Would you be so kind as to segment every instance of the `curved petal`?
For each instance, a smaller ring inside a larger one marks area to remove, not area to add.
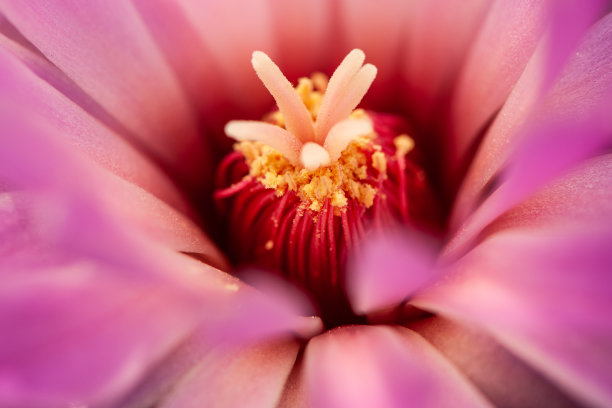
[[[182,0],[178,2],[186,17],[196,31],[210,58],[210,62],[218,66],[221,76],[218,80],[228,85],[228,91],[234,105],[239,106],[252,115],[256,112],[261,112],[269,102],[269,94],[261,85],[248,62],[254,50],[261,50],[275,59],[278,54],[273,34],[271,20],[271,14],[272,4],[265,2],[247,2],[235,0],[226,1],[188,0]]]
[[[379,69],[377,79],[368,95],[368,101],[377,100],[381,95],[380,89],[388,90],[396,76],[399,59],[399,53],[401,49],[409,14],[409,2],[398,0],[385,1],[384,6],[365,0],[345,0],[338,2],[337,6],[339,43],[334,46],[340,49],[334,51],[343,56],[349,50],[355,48],[362,49],[367,56],[368,61]]]
[[[439,316],[435,316],[410,323],[408,327],[421,335],[428,341],[446,358],[454,365],[496,406],[510,408],[536,408],[545,406],[570,408],[577,406],[577,403],[564,394],[562,390],[505,348],[495,339],[473,326],[464,324]]]
[[[453,164],[460,161],[481,128],[500,107],[519,78],[545,30],[548,7],[545,1],[521,0],[510,3],[506,2],[496,2],[492,5],[485,22],[474,42],[469,55],[458,80],[454,97],[452,103],[453,109],[448,131],[453,135],[451,157]]]
[[[2,91],[1,97],[6,101],[23,107],[24,114],[22,120],[27,121],[29,115],[42,115],[66,142],[76,147],[102,166],[126,180],[134,183],[175,207],[180,211],[191,215],[189,206],[165,174],[161,171],[140,152],[114,132],[90,115],[86,109],[95,110],[93,104],[54,66],[41,56],[7,39],[0,36],[0,87]]]
[[[439,117],[431,117],[440,100],[448,99],[449,89],[456,80],[463,61],[471,47],[472,42],[487,14],[492,2],[487,0],[469,0],[458,2],[441,0],[410,1],[406,24],[405,45],[402,55],[402,83],[405,91],[402,96],[414,117],[423,125],[429,125],[430,120],[439,121]]]
[[[612,124],[607,111],[608,105],[604,105],[600,111],[580,121],[554,121],[550,123],[540,124],[540,128],[531,128],[526,134],[521,136],[523,142],[517,149],[502,172],[491,186],[493,191],[465,223],[446,248],[446,256],[455,256],[468,250],[470,245],[477,240],[487,226],[502,214],[536,193],[553,181],[566,174],[570,170],[591,157],[604,153],[612,143]],[[607,100],[612,100],[612,91]]]
[[[185,408],[194,407],[233,407],[242,406],[267,408],[276,406],[281,396],[283,387],[295,363],[300,346],[298,342],[288,340],[281,342],[273,342],[252,345],[235,349],[224,347],[211,348],[201,344],[188,344],[188,361],[180,379],[163,398],[160,407],[168,408],[175,407]]]
[[[275,59],[287,77],[292,81],[297,75],[306,76],[317,70],[321,70],[321,65],[329,60],[329,52],[328,41],[332,34],[332,26],[336,23],[333,17],[333,4],[325,0],[296,0],[289,2],[274,2],[270,12],[272,16],[271,23],[274,30],[274,38],[278,51],[278,55]]]
[[[612,240],[612,227],[609,216],[594,223],[561,228],[511,230],[497,233],[474,249],[450,270],[448,277],[414,298],[413,303],[419,307],[474,324],[489,332],[511,350],[581,401],[598,406],[606,406],[612,403],[612,377],[609,368],[612,363],[612,316],[606,312],[612,308],[612,288],[610,270],[612,259],[610,244]]]
[[[388,327],[353,326],[336,329],[311,340],[306,349],[304,359],[305,379],[311,404],[320,408],[335,407],[405,407],[407,403],[414,406],[425,407],[452,407],[457,406],[486,407],[491,405],[466,381],[459,372],[422,338],[408,329],[400,328],[394,330]]]
[[[224,273],[156,244],[125,227],[113,216],[109,216],[98,203],[81,202],[40,194],[28,201],[6,194],[0,197],[0,267],[3,285],[0,289],[0,327],[4,335],[0,341],[0,404],[11,406],[52,406],[74,404],[96,405],[122,398],[160,358],[198,326],[202,328],[211,348],[267,340],[274,336],[292,336],[294,332],[307,335],[303,330],[311,330],[316,320],[303,321],[295,314],[294,299],[274,300],[242,284]],[[59,375],[56,367],[64,368]]]
[[[465,178],[454,209],[453,224],[456,225],[467,217],[494,174],[498,171],[520,139],[521,126],[534,127],[546,120],[569,118],[582,119],[599,106],[604,107],[608,105],[610,88],[612,90],[612,76],[609,67],[612,62],[612,42],[610,32],[612,25],[612,13],[592,27],[582,42],[576,49],[568,48],[574,41],[563,42],[564,38],[559,38],[549,34],[541,44],[488,132]],[[562,67],[544,68],[552,63],[549,55],[553,50],[558,54],[568,55],[573,50],[575,51],[559,76],[556,72]],[[549,92],[542,94],[546,89],[546,83],[557,77]],[[585,9],[593,13],[591,7],[576,3],[574,8]],[[579,10],[578,14],[584,14],[585,10]],[[573,21],[565,25],[573,26]]]
[[[349,263],[347,275],[347,290],[353,309],[358,313],[364,313],[399,304],[410,295],[435,278],[434,262],[437,251],[431,239],[422,235],[386,231],[384,235],[376,237],[371,237],[364,243],[357,256]]]
[[[173,69],[185,92],[193,103],[201,111],[212,110],[224,100],[233,98],[228,89],[229,85],[216,62],[201,40],[196,27],[192,24],[192,20],[187,17],[187,13],[178,2],[171,2],[164,0],[131,0],[155,42],[162,52],[169,64]],[[209,122],[209,117],[202,118]]]
[[[138,382],[141,376],[181,338],[192,330],[201,319],[199,308],[205,305],[187,286],[179,284],[184,278],[173,280],[159,278],[172,272],[176,275],[194,273],[194,266],[177,254],[169,259],[159,247],[143,256],[126,257],[109,243],[109,239],[101,229],[87,230],[97,225],[98,215],[89,211],[85,226],[77,215],[87,210],[82,206],[38,194],[34,200],[23,201],[23,197],[4,193],[0,198],[0,273],[2,280],[0,291],[0,362],[0,405],[38,407],[100,404],[113,402]],[[211,295],[208,301],[214,302],[223,291],[223,285],[213,283],[216,278],[209,275],[208,287],[198,282],[199,294]],[[118,234],[112,237],[117,246],[134,255],[134,242]],[[80,246],[58,239],[60,234],[66,235],[77,226],[83,231],[78,237]],[[73,218],[60,216],[63,209]],[[95,249],[86,250],[87,243],[94,245]],[[200,274],[203,268],[200,263],[197,268]],[[189,283],[193,287],[196,281],[192,278]],[[50,227],[50,217],[55,224]]]
[[[612,217],[612,153],[589,160],[582,164],[576,169],[564,177],[558,180],[528,200],[523,202],[503,215],[487,228],[485,232],[488,236],[501,230],[525,227],[532,228],[542,228],[556,225],[598,222]]]
[[[191,220],[145,191],[101,168],[81,155],[64,142],[62,133],[53,124],[29,111],[0,99],[0,141],[3,147],[0,151],[0,179],[4,184],[14,188],[27,189],[54,189],[57,194],[63,193],[70,197],[88,201],[95,200],[124,223],[125,228],[132,228],[179,251],[199,253],[217,265],[225,265],[223,258],[217,249]]]
[[[29,0],[19,4],[9,1],[1,1],[0,6],[2,11],[15,26],[51,61],[117,120],[138,140],[156,156],[172,166],[186,179],[192,182],[202,175],[204,151],[192,110],[172,73],[130,2],[112,3],[95,0],[84,5],[69,1],[64,1],[48,4],[39,0]]]
[[[155,285],[137,284],[118,273],[109,274],[108,267],[95,262],[79,260],[37,270],[15,270],[13,276],[3,276],[3,284],[0,290],[0,329],[3,335],[0,341],[0,406],[65,406],[78,403],[90,404],[109,401],[129,389],[155,360],[165,353],[193,324],[193,312],[177,296],[166,289]],[[16,274],[29,275],[29,279],[14,279]]]

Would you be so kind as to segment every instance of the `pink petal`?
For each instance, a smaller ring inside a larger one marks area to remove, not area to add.
[[[165,269],[168,265],[162,250],[147,253],[148,258],[117,259],[115,254],[104,256],[104,240],[98,239],[96,247],[99,256],[89,256],[59,243],[41,220],[41,214],[50,217],[58,215],[61,208],[73,215],[85,209],[58,204],[41,196],[27,203],[22,198],[4,193],[0,198],[0,273],[3,283],[0,289],[0,369],[0,406],[66,406],[70,404],[99,404],[112,401],[132,387],[149,368],[158,359],[197,324],[200,318],[198,310],[203,304],[184,288],[165,279],[162,285],[160,268]],[[193,266],[185,267],[185,262],[170,262],[178,269],[174,274],[193,273]],[[114,239],[127,253],[135,247],[118,234]],[[198,283],[200,294],[213,292]],[[61,228],[69,230],[71,221],[67,220]],[[80,239],[88,242],[86,227]],[[101,230],[89,231],[99,239]],[[219,285],[218,294],[224,286]]]
[[[7,105],[0,100],[0,118],[0,139],[3,148],[0,152],[0,178],[11,186],[24,189],[35,188],[52,188],[58,193],[62,192],[68,195],[88,200],[96,200],[125,223],[124,228],[132,228],[178,251],[202,254],[206,258],[217,265],[224,265],[223,258],[217,249],[191,220],[139,187],[135,186],[105,170],[81,155],[63,140],[64,136],[60,129],[18,106]]]
[[[407,2],[399,0],[386,1],[383,8],[380,4],[364,0],[342,0],[338,5],[337,36],[342,39],[337,44],[333,44],[332,48],[341,48],[337,51],[340,56],[338,60],[351,49],[358,48],[364,51],[368,62],[377,67],[379,71],[368,97],[370,101],[380,96],[380,90],[387,89],[395,78],[399,60],[398,52],[401,48],[408,15],[408,6]]]
[[[472,48],[458,80],[456,94],[452,103],[453,109],[450,127],[455,145],[451,147],[451,160],[455,163],[464,155],[480,129],[499,108],[505,100],[524,69],[546,27],[546,14],[549,10],[545,1],[522,0],[509,3],[505,2],[495,2],[492,6],[482,28],[473,43]]]
[[[119,274],[108,274],[108,267],[94,262],[81,260],[36,270],[13,271],[25,275],[38,274],[36,279],[4,279],[0,293],[0,329],[3,335],[0,341],[0,406],[66,406],[72,403],[97,403],[111,399],[124,392],[139,379],[153,362],[171,347],[186,331],[193,322],[193,312],[175,296],[164,288],[153,285],[136,284],[128,278],[121,278]]]
[[[608,154],[590,160],[582,164],[576,169],[537,194],[506,213],[487,228],[487,235],[500,230],[521,227],[540,228],[569,223],[573,224],[595,222],[612,217],[612,155]]]
[[[419,121],[440,120],[431,116],[436,104],[443,98],[447,98],[448,88],[455,81],[464,58],[470,49],[471,43],[487,14],[491,2],[484,0],[473,0],[457,2],[441,0],[410,1],[405,28],[404,40],[406,43],[402,57],[402,78],[405,89],[403,97],[408,103],[410,111]]]
[[[178,407],[182,408],[195,407],[275,407],[280,398],[283,387],[296,360],[299,349],[299,343],[291,340],[252,345],[234,349],[223,347],[210,348],[206,343],[205,336],[198,341],[191,341],[184,346],[187,363],[182,376],[160,403],[160,407]],[[164,377],[168,378],[168,373],[164,373]]]
[[[570,228],[524,229],[501,232],[486,240],[463,259],[450,271],[449,276],[414,299],[415,305],[435,312],[478,325],[574,396],[589,404],[604,406],[612,404],[612,377],[609,368],[612,363],[612,316],[606,312],[612,308],[612,297],[610,277],[612,230],[609,217],[599,220],[598,224],[584,224]]]
[[[99,103],[101,107],[124,126],[129,133],[154,155],[180,171],[182,176],[191,181],[198,179],[203,168],[203,147],[196,126],[193,114],[175,78],[131,4],[126,2],[109,4],[103,1],[91,1],[85,6],[66,1],[57,2],[51,5],[35,0],[30,0],[18,4],[8,1],[0,3],[2,11],[15,26],[48,58],[82,89]]]
[[[436,277],[434,266],[435,257],[437,252],[431,239],[415,233],[405,233],[386,231],[384,235],[376,237],[370,237],[363,245],[358,256],[355,257],[349,265],[347,275],[347,290],[353,309],[358,313],[364,313],[401,303],[406,298]]]
[[[0,329],[9,335],[0,339],[0,404],[50,406],[72,403],[99,403],[121,397],[179,340],[200,324],[211,347],[219,344],[232,345],[267,340],[274,336],[308,335],[317,319],[297,317],[295,299],[269,298],[212,268],[161,246],[139,235],[105,212],[105,208],[94,202],[77,202],[38,194],[26,201],[23,195],[5,194],[0,197],[0,272],[3,282],[0,292]],[[57,367],[67,368],[60,375]]]
[[[576,402],[569,399],[558,387],[502,346],[495,339],[473,326],[461,324],[443,317],[437,316],[412,322],[408,327],[421,335],[434,346],[437,350],[463,373],[494,405],[510,408],[536,408],[545,406],[558,407],[576,407]]]
[[[329,40],[337,34],[334,30],[336,23],[333,16],[333,4],[325,0],[295,0],[290,2],[274,2],[271,8],[271,23],[275,33],[274,38],[278,51],[275,61],[282,67],[284,73],[291,80],[295,80],[297,75],[306,77],[317,70],[322,70],[321,65],[330,61],[330,48],[334,48],[334,44],[330,44]],[[338,61],[331,61],[332,66]]]
[[[553,62],[549,56],[551,49],[560,54],[567,54],[574,49],[560,39],[551,47],[552,33],[538,48],[483,141],[482,145],[463,183],[462,189],[459,194],[453,216],[455,225],[467,217],[486,184],[505,161],[515,145],[520,142],[519,133],[522,126],[534,126],[543,121],[552,118],[582,118],[595,108],[606,105],[606,90],[612,89],[612,76],[608,68],[612,61],[612,42],[609,35],[612,13],[595,25],[575,52],[549,92],[542,94],[547,88],[547,82],[557,77],[557,72],[561,66],[544,69]],[[591,6],[587,7],[581,3],[576,3],[580,15],[594,11]],[[576,23],[572,22],[569,26],[575,28]],[[576,42],[566,40],[571,46]],[[558,54],[555,59],[561,58]]]
[[[41,56],[5,38],[0,37],[0,86],[3,90],[1,98],[23,107],[25,112],[21,119],[26,122],[30,114],[42,115],[70,145],[78,148],[100,165],[123,178],[138,185],[183,212],[189,213],[189,206],[167,177],[141,153],[119,136],[92,117],[86,109],[96,110],[95,105],[58,70]]]
[[[354,326],[334,330],[311,340],[306,349],[304,359],[305,380],[311,405],[318,407],[404,407],[408,405],[421,407],[482,406],[489,406],[485,399],[463,378],[459,372],[422,338],[408,329],[377,326]]]
[[[484,228],[505,212],[529,197],[583,161],[604,151],[611,143],[612,122],[607,116],[607,104],[604,109],[591,117],[579,122],[566,121],[541,124],[539,128],[533,128],[525,135],[520,136],[523,142],[514,153],[505,169],[496,181],[499,185],[486,199],[468,220],[462,225],[459,233],[455,236],[446,249],[450,253],[464,251],[482,232]]]
[[[253,71],[249,61],[254,50],[261,50],[275,59],[277,54],[271,18],[271,4],[255,2],[245,2],[234,0],[229,1],[181,0],[179,4],[185,16],[195,30],[209,57],[209,62],[216,66],[220,75],[216,80],[228,85],[227,92],[231,97],[233,105],[242,106],[248,113],[261,112],[265,106],[272,106],[273,102]]]
[[[221,344],[242,344],[291,336],[305,338],[309,338],[321,332],[323,327],[321,319],[313,314],[312,306],[303,293],[278,278],[252,272],[248,274],[242,274],[241,278],[250,285],[234,286],[237,292],[236,297],[224,310],[216,309],[216,318],[207,325],[209,338]]]
[[[14,114],[15,107],[4,106],[0,111],[0,140],[5,148],[0,151],[0,178],[10,186],[29,191],[40,189],[46,194],[35,193],[25,197],[27,205],[34,205],[37,209],[33,215],[52,241],[85,257],[93,257],[137,271],[147,270],[160,272],[154,278],[163,281],[169,280],[196,296],[205,294],[200,286],[206,284],[234,294],[224,307],[217,306],[215,322],[220,338],[250,339],[294,331],[305,336],[321,324],[316,319],[303,317],[301,306],[294,301],[273,300],[226,277],[220,279],[224,274],[196,261],[190,261],[211,271],[206,279],[176,251],[195,252],[210,263],[224,265],[223,259],[198,228],[142,191],[102,170],[58,142],[58,135],[42,121],[33,116],[27,124],[20,120],[20,114]],[[43,202],[45,194],[49,197],[50,203]],[[153,279],[149,272],[146,279]]]
[[[224,80],[223,74],[200,39],[197,29],[188,18],[186,12],[178,2],[171,2],[164,0],[133,0],[134,7],[138,10],[144,23],[175,73],[189,99],[196,105],[208,123],[212,120],[204,112],[215,109],[232,97],[228,92],[229,81]],[[248,65],[248,59],[243,62]]]

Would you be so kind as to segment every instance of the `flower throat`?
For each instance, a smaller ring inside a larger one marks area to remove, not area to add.
[[[425,173],[418,163],[418,153],[413,139],[409,136],[407,122],[396,116],[355,109],[376,77],[376,68],[370,64],[363,65],[366,56],[359,50],[352,50],[329,79],[319,72],[310,78],[301,78],[295,89],[268,56],[256,51],[253,55],[252,64],[257,74],[276,101],[278,109],[265,116],[262,121],[230,121],[225,128],[226,134],[237,141],[232,152],[223,159],[217,170],[215,198],[219,210],[227,224],[227,246],[229,254],[236,264],[271,271],[280,275],[307,291],[317,303],[323,319],[330,326],[356,321],[345,298],[346,259],[359,249],[360,243],[371,233],[400,223],[424,226],[435,217],[434,202]]]

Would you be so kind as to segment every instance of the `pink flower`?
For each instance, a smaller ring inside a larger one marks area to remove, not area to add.
[[[136,0],[130,2],[0,1],[0,402],[6,407],[93,406],[163,407],[238,406],[518,406],[612,405],[612,280],[612,172],[610,107],[612,100],[612,18],[606,1],[436,1],[392,2],[345,1],[239,2]],[[354,47],[362,48],[379,73],[365,104],[378,111],[401,114],[411,121],[435,170],[428,169],[448,213],[440,248],[420,232],[396,231],[368,239],[347,269],[347,296],[364,323],[325,331],[308,303],[286,283],[258,276],[250,286],[229,274],[228,261],[209,236],[220,230],[211,202],[214,167],[231,147],[222,130],[229,119],[258,119],[270,109],[270,99],[247,63],[254,49],[270,54],[291,80],[319,70],[330,74],[343,56]]]

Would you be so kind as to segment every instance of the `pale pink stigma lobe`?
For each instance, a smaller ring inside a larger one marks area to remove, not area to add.
[[[248,140],[261,142],[279,151],[293,165],[299,165],[310,171],[329,165],[339,158],[342,151],[354,139],[372,132],[371,128],[361,123],[353,126],[343,125],[336,129],[331,142],[326,141],[332,129],[341,122],[348,120],[351,113],[357,106],[371,85],[376,76],[377,68],[370,64],[363,65],[365,58],[363,51],[356,49],[348,54],[330,78],[314,123],[313,116],[298,94],[276,64],[262,51],[254,51],[252,58],[252,65],[258,76],[274,98],[284,121],[285,128],[273,129],[275,125],[254,121],[231,121],[224,130],[228,136],[240,141]],[[310,143],[309,147],[304,146]]]
[[[264,53],[260,51],[254,51],[252,58],[252,65],[258,76],[274,98],[281,112],[284,116],[287,130],[304,143],[310,141],[314,141],[314,131],[311,118],[309,113],[302,101],[295,91],[292,85],[282,73],[278,66]]]

